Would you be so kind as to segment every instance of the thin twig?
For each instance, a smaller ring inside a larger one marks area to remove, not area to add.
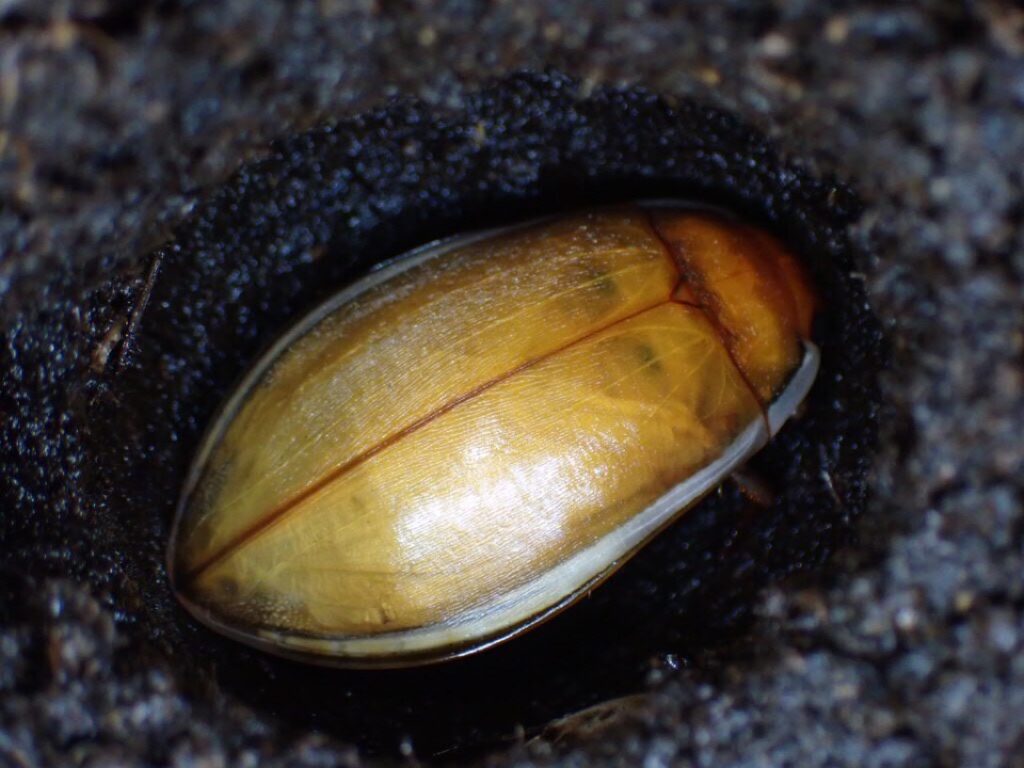
[[[124,369],[134,341],[141,318],[147,307],[151,296],[162,259],[161,253],[157,251],[152,259],[141,294],[132,311],[125,329],[122,343],[118,354],[116,369],[119,373]]]

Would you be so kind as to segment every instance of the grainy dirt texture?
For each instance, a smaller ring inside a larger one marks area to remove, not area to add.
[[[1021,765],[1024,760],[1024,501],[1020,479],[1024,470],[1024,14],[1008,3],[542,3],[124,2],[92,0],[51,4],[0,1],[0,504],[0,765],[355,765],[409,758],[511,765]],[[161,574],[173,491],[206,420],[243,365],[287,320],[376,259],[452,229],[589,200],[697,189],[702,178],[715,199],[774,225],[812,259],[831,301],[829,337],[838,350],[806,424],[763,460],[772,477],[792,480],[775,513],[749,515],[732,489],[684,524],[570,622],[554,622],[506,653],[457,667],[370,677],[279,663],[209,635],[177,610]],[[875,396],[876,336],[860,292],[887,334],[887,363]],[[726,116],[680,100],[691,96],[773,137],[778,151]],[[639,695],[542,728],[567,711],[639,691]],[[416,99],[378,110],[392,95]]]

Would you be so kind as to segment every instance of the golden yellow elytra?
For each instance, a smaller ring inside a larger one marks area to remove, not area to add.
[[[463,655],[515,635],[567,606],[615,570],[647,540],[709,491],[768,440],[797,409],[817,375],[818,353],[810,338],[816,298],[798,262],[775,238],[723,214],[665,202],[583,212],[455,239],[415,251],[356,283],[304,318],[260,360],[225,405],[205,439],[186,482],[169,548],[169,569],[176,593],[195,617],[230,636],[277,654],[348,666],[401,666]]]

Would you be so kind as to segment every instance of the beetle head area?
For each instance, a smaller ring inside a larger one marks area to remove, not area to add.
[[[453,762],[519,744],[573,712],[654,688],[682,666],[712,681],[725,663],[755,657],[765,622],[755,611],[767,587],[829,581],[837,552],[854,548],[878,426],[881,333],[868,308],[856,253],[846,231],[861,211],[856,195],[839,180],[812,177],[753,128],[722,111],[638,89],[586,88],[576,79],[553,75],[515,75],[491,83],[454,108],[405,101],[277,140],[267,152],[206,193],[166,241],[118,266],[96,263],[55,279],[45,304],[17,309],[5,329],[4,427],[0,450],[7,472],[2,533],[8,555],[0,579],[7,596],[46,589],[47,600],[10,609],[12,621],[42,610],[86,611],[85,625],[116,633],[121,665],[146,664],[205,708],[256,712],[253,728],[316,731],[373,755],[414,754]],[[176,503],[189,464],[217,407],[259,353],[300,315],[387,259],[435,239],[597,205],[660,197],[720,208],[776,234],[804,263],[821,297],[815,339],[821,350],[821,372],[802,413],[748,464],[772,500],[756,505],[730,480],[654,540],[588,599],[517,639],[473,656],[418,669],[361,671],[312,667],[252,650],[201,627],[177,605],[165,575],[164,553]],[[95,603],[43,583],[47,577],[88,583]]]

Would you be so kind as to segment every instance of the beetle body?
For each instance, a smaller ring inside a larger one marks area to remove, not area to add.
[[[768,440],[804,399],[817,371],[817,350],[809,339],[815,299],[799,265],[772,237],[720,214],[675,205],[651,204],[587,212],[451,240],[421,249],[364,278],[303,319],[262,358],[228,401],[206,437],[187,480],[168,553],[172,580],[182,601],[200,620],[232,636],[278,654],[349,666],[400,666],[462,655],[516,634],[565,607],[612,572],[650,537],[714,487]]]

